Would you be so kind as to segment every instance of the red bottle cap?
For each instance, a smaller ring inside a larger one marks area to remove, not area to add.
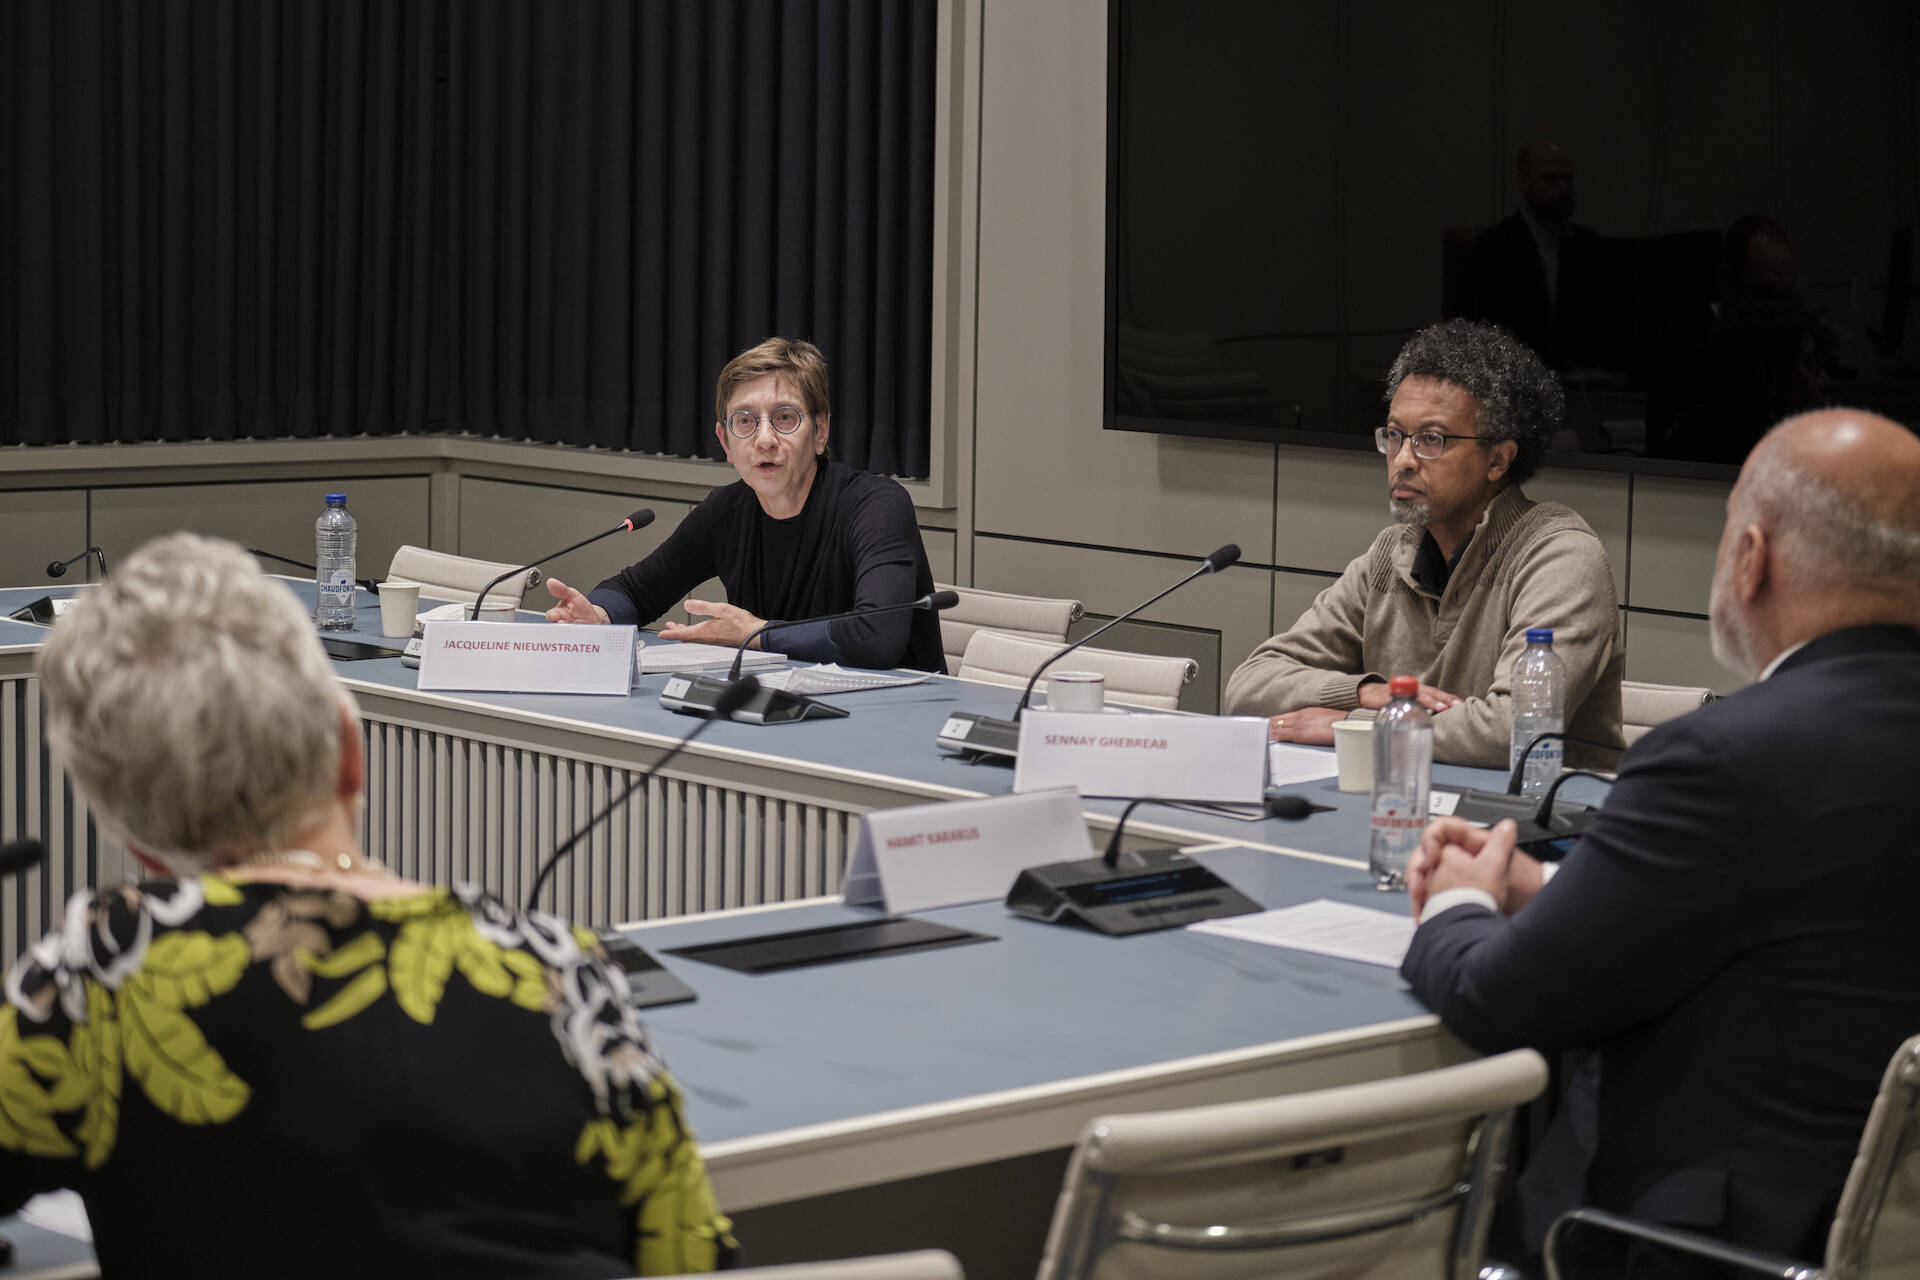
[[[1415,677],[1409,676],[1394,676],[1389,683],[1389,691],[1391,696],[1396,698],[1417,696],[1420,681]]]

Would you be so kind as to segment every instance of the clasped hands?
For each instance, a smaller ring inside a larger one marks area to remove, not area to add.
[[[1269,717],[1270,741],[1328,746],[1334,743],[1333,724],[1347,717],[1348,712],[1336,708],[1308,707]],[[1421,683],[1415,699],[1430,712],[1438,713],[1458,704],[1461,700],[1458,696]],[[1358,686],[1356,697],[1361,708],[1376,710],[1385,707],[1391,700],[1388,683],[1372,681]]]
[[[660,636],[676,641],[740,647],[765,621],[739,607],[724,603],[688,599],[683,604],[689,614],[704,616],[704,621],[687,624],[668,622],[661,627]],[[610,620],[605,610],[589,601],[584,594],[555,578],[547,578],[546,587],[557,603],[544,614],[550,623],[605,624]]]
[[[1415,921],[1420,920],[1430,897],[1449,889],[1474,888],[1490,894],[1499,910],[1510,917],[1530,902],[1543,883],[1542,863],[1517,848],[1517,826],[1506,819],[1491,828],[1477,826],[1457,817],[1440,817],[1427,824],[1418,849],[1409,861],[1406,876]]]

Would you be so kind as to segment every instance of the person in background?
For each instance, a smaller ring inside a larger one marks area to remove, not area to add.
[[[1592,323],[1588,313],[1600,295],[1594,275],[1598,263],[1590,253],[1598,238],[1593,231],[1572,221],[1577,207],[1574,172],[1566,153],[1554,143],[1537,141],[1525,144],[1517,154],[1515,171],[1520,198],[1516,211],[1476,236],[1468,266],[1462,312],[1465,318],[1484,321],[1508,330],[1555,369],[1587,362],[1591,336],[1582,330]]]
[[[145,545],[60,621],[39,658],[51,742],[98,816],[154,879],[75,896],[61,928],[33,946],[8,975],[0,1029],[0,1211],[57,1187],[84,1197],[104,1274],[211,1277],[477,1276],[602,1277],[714,1269],[738,1249],[716,1205],[675,1084],[650,1045],[622,973],[606,963],[592,935],[463,888],[432,888],[398,879],[365,856],[356,837],[364,768],[361,727],[301,605],[236,545],[180,533]]]
[[[1529,349],[1497,327],[1452,319],[1420,331],[1407,342],[1388,373],[1388,422],[1375,435],[1388,461],[1390,525],[1286,632],[1260,645],[1230,676],[1224,700],[1226,713],[1268,715],[1274,740],[1330,745],[1334,722],[1357,712],[1369,716],[1388,702],[1388,676],[1418,675],[1421,702],[1433,713],[1435,758],[1448,763],[1506,768],[1512,727],[1508,677],[1529,628],[1550,627],[1567,675],[1566,732],[1616,750],[1622,747],[1620,686],[1623,663],[1614,590],[1604,550],[1589,525],[1565,506],[1528,500],[1519,487],[1537,471],[1562,419],[1564,399],[1556,378]]]
[[[1596,820],[1553,875],[1516,847],[1510,822],[1486,831],[1449,818],[1429,825],[1408,876],[1419,925],[1402,973],[1448,1028],[1478,1050],[1598,1048],[1597,1086],[1577,1090],[1520,1182],[1502,1223],[1525,1253],[1537,1250],[1553,1217],[1581,1202],[1793,1257],[1817,1259],[1889,1055],[1920,1027],[1920,859],[1915,856],[1911,788],[1920,713],[1920,440],[1900,425],[1864,412],[1829,409],[1783,422],[1753,450],[1729,499],[1708,606],[1715,656],[1757,683],[1649,732],[1628,755]],[[1627,1274],[1620,1259],[1608,1259],[1598,1274]]]
[[[690,625],[667,623],[660,634],[673,640],[739,646],[766,621],[797,619],[913,600],[935,589],[910,498],[896,481],[852,469],[827,455],[830,420],[829,374],[823,355],[810,343],[775,336],[739,354],[720,371],[716,391],[716,434],[740,480],[712,491],[653,553],[585,594],[552,577],[546,585],[557,602],[546,617],[559,623],[651,623],[702,581],[719,577],[729,602],[686,600],[686,610],[705,619]],[[938,616],[928,610],[904,610],[871,618],[781,628],[754,642],[804,660],[945,672]]]

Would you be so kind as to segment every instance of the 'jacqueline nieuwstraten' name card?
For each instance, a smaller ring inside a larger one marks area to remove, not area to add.
[[[844,901],[850,906],[880,901],[889,912],[905,913],[1004,897],[1019,872],[1031,866],[1092,856],[1078,793],[1067,790],[879,810],[866,815],[844,882]]]
[[[1084,795],[1123,798],[1148,797],[1216,803],[1259,803],[1263,797],[1268,729],[1265,718],[1134,714],[1125,716],[1031,710],[1022,718],[1014,783],[1016,793],[1071,786]]]
[[[632,626],[569,625],[467,621],[433,621],[425,624],[418,685],[421,690],[596,694],[626,697],[632,685],[636,631]]]

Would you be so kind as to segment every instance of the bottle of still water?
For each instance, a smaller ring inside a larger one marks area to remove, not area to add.
[[[326,506],[315,527],[316,549],[316,623],[321,631],[343,631],[355,629],[357,622],[357,590],[356,577],[357,523],[346,507],[346,496],[341,493],[326,494]]]
[[[1417,700],[1419,682],[1415,677],[1401,676],[1392,678],[1388,687],[1393,700],[1376,717],[1372,734],[1374,770],[1370,824],[1369,868],[1378,889],[1403,889],[1406,871],[1428,817],[1433,741],[1430,716]]]
[[[1564,733],[1566,676],[1564,665],[1553,649],[1553,631],[1547,628],[1532,628],[1526,632],[1528,647],[1512,668],[1510,680],[1512,718],[1509,769],[1518,764],[1529,743],[1541,733]],[[1527,756],[1521,794],[1536,799],[1543,796],[1561,772],[1564,743],[1557,738],[1536,745]]]

